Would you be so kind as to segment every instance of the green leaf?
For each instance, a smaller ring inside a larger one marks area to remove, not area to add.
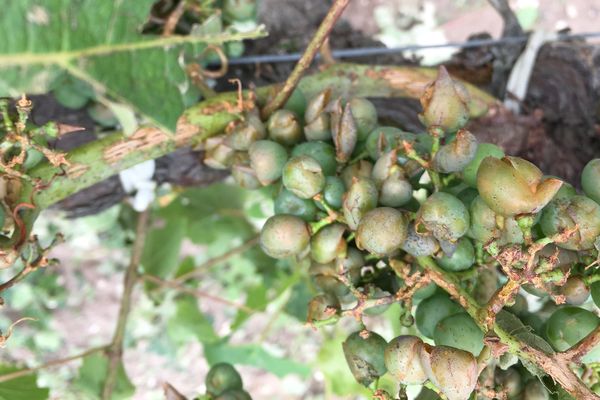
[[[49,398],[49,389],[45,388],[39,388],[37,385],[37,374],[31,374],[0,383],[0,400],[44,400]],[[20,369],[7,365],[0,365],[0,375],[4,375],[13,372],[17,371]]]
[[[267,287],[262,283],[249,288],[246,292],[247,294],[246,306],[254,310],[264,311],[269,301],[267,294]],[[231,326],[232,331],[237,330],[251,315],[251,314],[243,310],[239,310]]]
[[[18,96],[22,93],[42,93],[48,91],[54,79],[66,71],[72,76],[93,86],[97,94],[110,96],[120,102],[130,106],[156,125],[174,131],[177,120],[184,110],[185,92],[190,85],[180,61],[183,56],[190,58],[198,56],[208,43],[216,44],[263,36],[264,31],[262,27],[247,33],[221,33],[216,34],[160,37],[140,34],[141,28],[148,18],[154,0],[121,1],[109,0],[20,0],[4,2],[0,19],[0,36],[11,39],[0,41],[0,95]]]
[[[170,318],[167,324],[167,332],[170,338],[176,342],[181,343],[187,342],[194,338],[203,343],[211,343],[219,340],[219,336],[215,332],[209,319],[199,310],[197,300],[193,297],[187,296],[179,299],[176,304],[176,314]]]
[[[79,377],[74,381],[74,385],[89,395],[99,398],[102,392],[107,373],[109,362],[108,358],[104,354],[96,353],[83,358],[83,364],[79,371]],[[130,399],[135,392],[135,388],[127,376],[126,372],[121,362],[118,367],[117,377],[112,396],[112,400]]]
[[[167,277],[176,269],[179,264],[179,257],[180,249],[185,233],[187,224],[185,218],[175,218],[166,221],[165,227],[154,228],[150,231],[146,239],[142,256],[142,264],[146,273],[163,278]]]
[[[314,294],[309,288],[306,282],[302,282],[302,281],[292,287],[291,295],[284,309],[286,313],[294,317],[300,321],[305,322],[307,318],[307,306]]]
[[[297,374],[303,377],[307,377],[310,373],[310,368],[307,366],[289,359],[275,356],[259,345],[252,345],[232,346],[224,342],[204,346],[204,350],[206,358],[210,365],[220,362],[227,362],[233,364],[242,364],[256,366],[272,373],[279,377],[285,376],[289,374]]]

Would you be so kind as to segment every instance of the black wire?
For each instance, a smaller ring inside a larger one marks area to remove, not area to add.
[[[502,45],[524,43],[529,39],[529,36],[516,36],[497,39],[476,39],[463,42],[454,42],[442,44],[422,45],[410,45],[391,48],[381,47],[348,48],[346,49],[333,50],[332,54],[334,58],[356,58],[383,55],[395,54],[407,51],[415,51],[427,49],[452,48],[473,48],[496,45]],[[245,56],[228,60],[228,65],[241,65],[263,63],[286,63],[299,61],[303,53],[291,53],[289,54],[273,54],[249,56]],[[575,39],[600,38],[600,32],[588,32],[590,33],[570,34],[560,34],[554,41],[562,41]],[[209,63],[209,67],[218,67],[220,62]],[[318,54],[316,58],[321,58]]]

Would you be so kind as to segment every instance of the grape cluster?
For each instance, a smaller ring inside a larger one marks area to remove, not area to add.
[[[570,348],[600,324],[595,313],[579,306],[586,302],[591,291],[595,301],[600,301],[600,277],[594,267],[600,245],[600,159],[590,161],[582,174],[583,195],[558,178],[545,176],[535,165],[521,158],[508,156],[494,144],[480,143],[465,127],[469,117],[469,94],[462,84],[451,79],[442,67],[436,80],[425,89],[420,117],[427,132],[414,133],[379,124],[375,107],[367,99],[335,95],[334,88],[327,88],[307,102],[298,88],[286,105],[263,122],[257,113],[248,112],[244,119],[229,126],[225,134],[206,141],[206,163],[215,168],[230,169],[234,180],[244,188],[255,189],[270,185],[275,187],[274,215],[265,222],[260,235],[260,245],[267,255],[279,259],[292,257],[309,265],[308,272],[315,287],[321,291],[308,305],[308,321],[319,326],[348,315],[359,317],[381,313],[393,302],[400,302],[405,311],[401,321],[406,327],[415,322],[421,336],[399,336],[388,343],[379,335],[366,329],[351,334],[343,345],[347,362],[357,381],[368,387],[387,371],[400,385],[429,382],[449,400],[467,400],[475,388],[482,368],[477,359],[485,350],[483,328],[442,290],[427,279],[417,259],[430,256],[444,271],[460,280],[461,284],[483,307],[507,279],[516,279],[525,290],[547,300],[539,313],[531,313],[522,294],[514,296],[497,316],[527,333],[519,339],[543,342],[552,351]],[[499,370],[492,382],[527,400],[543,398],[549,393],[509,355],[487,365]],[[515,374],[530,382],[517,388],[503,383]],[[588,354],[586,362],[600,362],[600,348]],[[593,374],[589,384],[598,384],[600,377]]]

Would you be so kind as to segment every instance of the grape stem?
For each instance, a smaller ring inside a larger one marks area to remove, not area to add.
[[[577,350],[569,351],[552,355],[543,352],[534,348],[500,327],[495,321],[491,329],[498,337],[501,343],[505,344],[510,352],[535,365],[548,374],[576,399],[587,400],[595,399],[600,400],[600,397],[592,393],[589,389],[570,368],[569,363],[577,362],[580,357],[600,342],[600,329],[597,329],[589,335],[577,347],[582,346]],[[460,286],[459,281],[451,274],[440,268],[431,257],[417,257],[418,264],[427,271],[434,282],[443,289],[462,306],[484,332],[488,331],[484,308],[479,306],[466,290]]]
[[[302,76],[310,66],[316,55],[328,37],[337,21],[341,16],[344,10],[351,0],[335,0],[327,14],[311,40],[307,48],[286,81],[282,88],[273,99],[263,109],[261,114],[263,119],[267,119],[272,113],[283,106],[290,96],[298,84]]]

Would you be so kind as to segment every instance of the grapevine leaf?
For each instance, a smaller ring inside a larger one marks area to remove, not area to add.
[[[0,400],[44,400],[49,398],[49,390],[46,388],[41,388],[37,386],[37,374],[31,374],[0,383]],[[7,374],[18,370],[20,369],[5,365],[0,365],[0,375]]]
[[[219,337],[215,332],[209,319],[199,310],[197,301],[194,297],[186,296],[178,300],[176,304],[176,312],[174,316],[170,318],[167,324],[167,332],[170,338],[178,343],[182,343],[190,340],[190,338],[196,337],[201,343],[210,343],[218,341]]]
[[[73,384],[81,390],[92,396],[99,397],[102,393],[104,382],[106,378],[109,361],[105,355],[101,354],[93,354],[88,356],[84,357],[82,366],[79,371],[79,377]],[[112,399],[118,400],[131,398],[135,390],[135,388],[127,376],[126,372],[121,362],[118,367],[117,378],[112,395]]]
[[[224,342],[220,342],[215,344],[205,345],[204,348],[206,358],[210,365],[220,362],[227,362],[233,364],[242,364],[256,366],[272,373],[279,377],[285,376],[289,374],[297,374],[303,377],[307,377],[310,373],[310,368],[307,366],[292,360],[274,355],[259,345],[252,345],[232,346]]]
[[[141,34],[141,29],[148,17],[153,0],[123,1],[71,0],[20,0],[5,2],[0,15],[0,36],[11,39],[0,41],[0,95],[17,96],[24,92],[39,93],[48,91],[55,79],[64,79],[64,73],[91,85],[100,96],[107,95],[129,106],[153,123],[165,129],[174,130],[177,119],[184,110],[185,94],[190,86],[182,59],[197,57],[207,44],[214,44],[264,36],[263,27],[247,33],[222,33],[217,34],[161,37]]]
[[[179,265],[179,260],[180,248],[185,235],[186,225],[186,220],[183,218],[173,218],[166,221],[165,226],[152,229],[148,234],[144,246],[142,257],[142,264],[146,273],[163,278],[167,277],[174,272]]]

